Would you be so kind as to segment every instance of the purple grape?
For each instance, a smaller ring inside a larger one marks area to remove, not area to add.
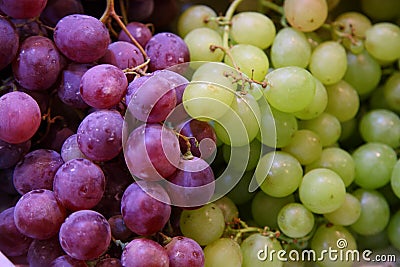
[[[65,0],[61,1],[57,0],[48,0],[46,6],[39,16],[42,22],[51,27],[55,27],[58,21],[64,17],[68,15],[77,14],[83,14],[84,12],[82,4],[79,0]]]
[[[15,26],[8,20],[6,18],[0,17],[0,45],[1,49],[0,52],[0,70],[4,69],[8,65],[11,63],[16,56],[18,50],[19,44],[19,37],[16,30]]]
[[[100,110],[95,112],[94,112],[85,117],[79,126],[77,132],[77,141],[80,149],[88,159],[96,161],[105,161],[110,160],[118,155],[122,148],[122,134],[123,118],[117,111],[107,110]]]
[[[27,256],[27,260],[30,267],[39,267],[50,266],[51,262],[56,259],[56,258],[65,254],[59,242],[58,235],[49,239],[41,240],[35,239],[31,244],[28,251]]]
[[[29,37],[34,36],[40,36],[49,37],[49,35],[46,28],[39,22],[35,20],[29,19],[11,19],[12,23],[18,27],[16,29],[18,34],[20,43],[25,40]],[[64,60],[63,56],[62,59]]]
[[[62,145],[67,138],[72,135],[77,131],[75,129],[75,131],[67,127],[65,127],[66,125],[62,123],[58,122],[59,123],[50,123],[50,127],[49,131],[46,136],[45,141],[44,139],[41,143],[41,147],[52,150],[59,151],[61,150]]]
[[[77,134],[72,134],[74,135],[69,136],[64,142],[61,149],[61,156],[64,162],[66,162],[73,159],[80,158],[86,158],[86,157],[81,151],[79,148],[79,146],[77,140]]]
[[[126,27],[129,32],[142,47],[146,47],[145,46],[152,36],[152,33],[148,26],[140,22],[135,21],[127,24]],[[120,41],[124,41],[132,43],[131,39],[128,36],[123,30],[119,33],[118,40]],[[151,1],[145,1],[148,2],[153,2]]]
[[[179,13],[179,9],[178,2],[174,0],[153,0],[154,2],[154,9],[152,13],[148,19],[146,21],[152,22],[153,23],[155,28],[160,30],[165,29],[169,29],[173,21],[177,16]]]
[[[123,266],[136,267],[140,267],[144,266],[149,267],[169,267],[169,259],[166,251],[161,245],[154,241],[146,238],[139,238],[131,241],[124,249],[121,257],[121,261]]]
[[[141,179],[151,181],[156,181],[168,177],[174,173],[179,163],[180,157],[180,152],[178,139],[173,131],[165,127],[158,124],[148,124],[146,125],[141,125],[131,132],[126,142],[124,153],[127,165],[132,174]]]
[[[16,204],[14,214],[15,223],[20,232],[32,238],[39,239],[47,239],[56,235],[66,217],[66,210],[57,200],[53,192],[49,190],[41,189],[37,189],[29,192],[23,195]]]
[[[64,256],[60,256],[53,260],[50,266],[51,267],[88,267],[88,266],[85,261],[81,260],[78,260],[73,258],[68,255],[62,255]]]
[[[154,72],[154,71],[168,68],[177,64],[188,62],[190,59],[189,51],[187,46],[183,39],[177,35],[169,32],[162,32],[153,36],[148,42],[145,47],[145,51],[150,59],[149,68],[150,71]]]
[[[0,169],[5,169],[10,168],[16,165],[30,149],[31,145],[31,141],[29,140],[25,142],[18,144],[11,144],[4,141],[0,140]]]
[[[14,76],[18,83],[23,87],[30,90],[45,90],[51,87],[57,80],[61,71],[62,66],[61,57],[52,40],[46,37],[40,36],[31,36],[24,40],[20,46],[17,58],[13,61],[12,66]]]
[[[17,192],[13,183],[13,176],[14,168],[12,167],[13,168],[4,169],[0,169],[0,192],[4,193],[6,193],[1,195],[10,195],[10,197],[16,196],[18,199],[21,195]],[[15,205],[16,201],[9,205],[10,206],[5,205],[4,207],[8,208],[9,207]],[[1,205],[0,210],[1,210],[5,209]],[[5,201],[4,203],[0,203],[2,204],[6,204]]]
[[[131,102],[132,97],[137,90],[139,88],[150,78],[154,75],[152,74],[148,74],[150,75],[139,76],[129,83],[125,97],[125,104],[129,106],[130,100]]]
[[[172,238],[172,240],[164,247],[166,250],[169,257],[170,267],[184,267],[188,266],[195,267],[204,267],[205,259],[203,251],[200,245],[195,241],[193,239],[182,236],[177,236]]]
[[[120,260],[116,258],[106,258],[101,260],[94,266],[97,267],[123,267],[123,266]]]
[[[11,17],[18,19],[24,19],[33,18],[39,16],[42,11],[45,7],[47,2],[47,0],[34,0],[36,1],[28,0],[4,0],[0,1],[0,9],[6,14]]]
[[[110,42],[110,36],[108,30],[104,24],[96,18],[91,16],[80,14],[75,14],[66,16],[60,20],[58,22],[55,28],[54,35],[54,40],[58,48],[65,56],[73,61],[80,63],[90,63],[101,58],[105,53]]]
[[[22,143],[27,141],[35,134],[39,127],[41,122],[41,115],[39,107],[36,101],[32,97],[27,94],[22,92],[15,91],[6,94],[0,97],[0,113],[2,117],[0,121],[0,139],[6,142],[14,144]]]
[[[104,216],[97,212],[90,210],[81,210],[75,212],[68,216],[68,217],[62,225],[59,233],[59,237],[61,246],[68,255],[75,259],[82,260],[90,260],[95,259],[105,252],[110,244],[111,238],[111,233],[110,226]]]
[[[153,11],[154,7],[154,0],[128,0],[127,3],[127,7],[128,19],[131,21],[141,21],[149,17]]]
[[[61,202],[63,206],[69,210],[74,211],[84,209],[90,209],[99,203],[104,193],[105,187],[105,177],[100,167],[89,160],[85,159],[72,159],[61,166],[55,174],[53,188],[56,198]]]
[[[130,185],[124,192],[121,203],[121,213],[126,226],[133,232],[137,234],[146,236],[154,234],[159,231],[161,231],[169,219],[171,212],[171,207],[168,203],[170,202],[169,196],[163,187],[154,182],[139,181]]]
[[[112,236],[117,240],[125,241],[129,239],[128,238],[132,236],[133,233],[132,232],[126,225],[122,217],[122,215],[118,214],[120,215],[116,215],[109,218],[108,221],[110,225]]]
[[[27,252],[32,241],[32,239],[21,233],[18,229],[15,224],[14,217],[14,213],[15,207],[10,207],[0,213],[0,251],[9,257],[14,256],[18,256],[23,255]]]
[[[142,54],[140,50],[136,46],[131,43],[123,41],[117,41],[110,44],[105,54],[101,59],[101,63],[111,64],[121,69],[133,68],[145,62]]]
[[[13,179],[14,185],[17,191],[22,195],[26,193],[35,189],[45,189],[52,190],[54,177],[56,173],[59,168],[64,162],[58,152],[52,150],[42,149],[37,149],[26,154],[22,160],[16,165],[14,170]]]
[[[110,108],[118,104],[125,94],[128,86],[128,81],[122,70],[115,66],[110,64],[101,64],[91,68],[82,76],[80,86],[80,92],[83,100],[88,104],[93,107],[101,109]]]

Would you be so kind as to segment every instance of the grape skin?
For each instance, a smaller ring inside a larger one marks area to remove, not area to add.
[[[4,69],[7,65],[11,63],[17,53],[19,45],[19,37],[16,30],[14,25],[8,20],[0,16],[0,47],[2,48],[0,51],[0,70]]]
[[[17,0],[19,1],[11,0],[4,0],[0,2],[0,9],[9,16],[10,16],[16,19],[26,19],[33,18],[40,15],[47,3],[47,0],[38,0],[34,1],[28,0]]]
[[[169,261],[169,258],[166,250],[160,245],[156,242],[152,240],[145,238],[139,238],[133,240],[127,244],[122,253],[121,260],[123,266],[137,267],[144,266],[170,267]]]

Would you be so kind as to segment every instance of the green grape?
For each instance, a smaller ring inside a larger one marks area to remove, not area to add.
[[[362,116],[359,126],[359,130],[362,137],[364,141],[369,142],[380,142],[388,145],[392,147],[392,148],[396,148],[400,146],[400,120],[399,116],[395,113],[389,110],[383,109],[378,109],[372,110]]]
[[[353,118],[354,118],[358,111],[360,105],[360,101],[359,96],[357,92],[350,84],[343,80],[342,80],[337,83],[326,87],[328,95],[328,103],[325,112],[329,113],[337,117],[340,122],[344,122]]]
[[[225,223],[231,223],[233,220],[234,219],[239,217],[239,214],[237,206],[235,204],[229,197],[225,196],[213,202],[221,209],[221,210],[223,213],[225,221]]]
[[[217,16],[216,12],[211,8],[205,5],[193,5],[182,12],[178,19],[177,26],[177,31],[179,35],[183,38],[185,37],[187,33],[188,33],[194,29],[204,27],[208,27],[212,29],[217,30],[219,26],[217,22],[209,19],[218,17]]]
[[[398,0],[387,0],[383,1],[377,0],[364,0],[362,1],[361,2],[361,8],[364,13],[375,20],[386,21],[394,19],[399,17],[400,3]]]
[[[346,52],[343,46],[338,43],[334,41],[325,41],[317,46],[313,51],[311,55],[309,66],[310,72],[325,85],[330,85],[334,84],[338,82],[342,79],[346,72],[347,66],[347,61]]]
[[[289,203],[283,207],[280,211],[278,215],[278,225],[280,230],[286,235],[292,238],[298,238],[303,237],[310,233],[314,226],[314,215],[306,208],[302,204],[298,203]]]
[[[261,144],[258,139],[254,139],[250,144],[250,146],[246,145],[241,147],[235,147],[235,157],[231,159],[231,153],[232,147],[228,145],[224,144],[222,147],[223,158],[226,163],[231,163],[233,169],[235,169],[242,164],[239,162],[247,161],[247,165],[245,170],[248,171],[255,169],[257,165],[261,155],[261,148],[262,150]]]
[[[246,94],[244,95],[237,95],[231,105],[231,109],[225,113],[222,117],[218,118],[214,127],[216,134],[220,140],[226,144],[233,146],[243,146],[249,144],[258,134],[260,127],[261,112],[257,102],[251,94]]]
[[[389,205],[389,206],[394,207],[399,205],[400,203],[400,199],[395,193],[393,190],[392,185],[393,184],[389,183],[388,184],[381,188],[377,189],[377,191],[381,193],[385,198]],[[393,175],[394,170],[393,168],[392,175]],[[395,166],[394,169],[396,166],[395,164]]]
[[[328,101],[328,97],[327,92],[325,87],[319,80],[315,78],[316,87],[315,88],[315,94],[312,101],[308,106],[301,110],[293,113],[297,118],[305,120],[312,119],[318,117],[325,109],[327,105]]]
[[[398,113],[400,113],[400,72],[398,71],[394,71],[388,78],[385,83],[383,88],[384,92],[384,96],[387,103],[390,108],[391,109]]]
[[[289,153],[295,157],[303,165],[310,164],[315,161],[319,158],[322,152],[322,145],[320,139],[318,135],[312,131],[306,129],[302,129],[295,132],[289,144],[281,149],[283,151]]]
[[[241,44],[248,44],[253,45],[261,49],[265,49],[269,47],[272,43],[275,37],[276,31],[275,26],[271,19],[265,15],[257,12],[249,12],[240,12],[236,14],[232,17],[231,23],[230,34],[234,42]]]
[[[248,87],[244,87],[248,90],[246,91],[252,95],[253,95],[254,99],[258,101],[260,99],[263,97],[263,90],[262,85],[252,82]],[[248,83],[245,84],[248,85]]]
[[[291,113],[300,111],[310,105],[314,98],[316,85],[314,77],[306,70],[302,68],[294,66],[289,66],[276,69],[266,75],[267,85],[264,90],[265,99],[275,108],[283,112]]]
[[[283,262],[277,258],[277,252],[283,249],[280,243],[277,239],[266,236],[257,233],[251,235],[244,240],[240,246],[242,251],[243,259],[242,267],[279,267],[283,266]],[[271,253],[271,251],[275,251],[275,253]]]
[[[353,181],[355,177],[355,164],[353,158],[350,153],[345,150],[341,148],[335,147],[328,147],[323,150],[319,159],[308,165],[306,165],[305,171],[308,172],[314,169],[321,168],[325,168],[330,169],[336,172],[340,176],[346,187],[350,185]]]
[[[352,118],[352,119],[342,122],[341,123],[341,130],[342,128],[340,139],[339,137],[339,142],[342,142],[347,140],[351,138],[353,135],[358,134],[357,127],[358,126],[357,123],[358,123],[356,118]]]
[[[273,229],[278,229],[278,222],[277,220],[278,214],[282,207],[284,207],[286,204],[295,202],[294,194],[281,198],[277,198],[270,196],[266,194],[262,191],[258,191],[254,197],[251,204],[251,210],[252,216],[254,220],[259,226],[263,227],[267,226]]]
[[[400,198],[400,160],[398,160],[394,166],[392,170],[390,181],[390,184],[394,194],[399,198]]]
[[[291,26],[301,31],[306,32],[310,32],[315,30],[322,26],[326,19],[328,15],[328,6],[326,0],[284,0],[284,13],[287,20]]]
[[[348,33],[352,34],[354,37],[359,38],[361,39],[365,37],[365,33],[367,29],[369,29],[372,25],[372,24],[369,18],[363,14],[358,12],[353,11],[350,11],[342,13],[334,20],[334,25],[337,25],[340,29],[341,32]]]
[[[369,109],[382,109],[393,110],[389,105],[387,100],[384,94],[384,86],[382,85],[380,85],[372,91],[369,97]]]
[[[344,203],[337,209],[329,213],[325,213],[324,216],[327,220],[336,225],[340,225],[347,226],[352,224],[357,221],[357,220],[360,216],[361,212],[361,204],[359,200],[354,196],[349,193],[346,193],[346,195]]]
[[[286,27],[288,28],[282,28],[277,34],[272,44],[270,53],[271,57],[271,62],[275,68],[279,68],[289,66],[297,66],[302,68],[306,68],[309,63],[311,55],[311,46],[308,41],[304,33],[294,28]]]
[[[374,24],[371,28],[369,28],[366,32],[365,47],[368,52],[375,58],[379,60],[386,61],[394,61],[400,58],[400,27],[392,23],[384,22]]]
[[[398,210],[390,219],[387,230],[387,235],[391,245],[395,247],[396,249],[400,250],[400,210]]]
[[[191,210],[183,210],[180,219],[180,228],[183,235],[193,239],[202,246],[205,246],[218,239],[222,236],[225,226],[224,216],[222,211],[216,204],[210,203],[205,205],[200,208]]]
[[[224,63],[220,62],[210,62],[202,63],[198,63],[193,66],[197,67],[195,71],[192,76],[192,81],[205,82],[212,82],[220,85],[230,89],[236,92],[236,85],[235,80],[242,77],[242,73]]]
[[[264,80],[269,68],[269,60],[267,56],[264,51],[257,47],[253,45],[245,44],[235,44],[230,50],[230,55],[225,55],[224,62],[230,66],[234,67],[237,66],[237,68],[249,77],[257,81],[262,81]]]
[[[357,248],[357,244],[355,239],[353,235],[344,227],[339,225],[322,224],[316,231],[311,241],[311,248],[315,253],[317,260],[318,265],[322,267],[351,267],[357,260],[362,259],[362,255],[356,253]],[[329,251],[337,251],[331,255],[325,253]],[[356,257],[359,255],[359,258]]]
[[[365,249],[372,250],[385,249],[389,247],[389,241],[387,229],[383,231],[380,231],[379,233],[372,235],[367,235],[355,234],[356,239],[359,250],[367,250]]]
[[[261,109],[261,120],[260,131],[257,137],[262,143],[270,147],[280,148],[288,145],[291,140],[293,135],[298,129],[298,124],[296,119],[294,115],[290,113],[282,112],[272,107],[270,109],[264,108]]]
[[[251,181],[253,177],[253,173],[252,171],[248,171],[243,174],[244,175],[236,174],[241,176],[241,177],[238,183],[234,186],[232,190],[227,193],[227,197],[228,197],[237,205],[241,205],[252,200],[256,193],[255,191],[253,192],[249,192],[249,186]],[[219,178],[220,179],[224,179],[228,184],[232,184],[232,180],[236,179],[235,174],[236,173],[230,173],[226,175]]]
[[[341,206],[345,202],[346,189],[342,180],[336,172],[326,168],[317,168],[319,169],[314,169],[305,174],[299,188],[299,194],[300,200],[304,206],[314,213],[321,214],[332,212]]]
[[[386,200],[382,194],[375,190],[365,189],[360,188],[353,192],[353,195],[360,201],[361,205],[361,212],[360,216],[357,221],[350,226],[352,230],[359,234],[366,235],[373,235],[378,233],[384,230],[388,223],[390,218],[390,211],[389,206]]]
[[[262,190],[267,194],[274,197],[285,197],[295,192],[299,186],[303,175],[303,170],[301,165],[297,159],[290,154],[280,151],[274,151],[266,154],[261,158],[255,172],[255,176]]]
[[[355,177],[354,182],[361,187],[367,189],[376,189],[382,187],[390,182],[390,179],[393,168],[396,163],[397,159],[396,153],[394,149],[385,144],[381,143],[367,143],[358,147],[352,154],[354,160],[355,166]]]
[[[190,55],[190,61],[217,61],[215,62],[222,61],[224,56],[224,52],[220,49],[214,47],[216,46],[222,47],[222,38],[219,33],[212,29],[205,27],[200,28],[196,28],[191,31],[185,36],[184,40],[188,47]],[[212,45],[214,48],[212,50]]]
[[[328,113],[322,113],[316,118],[309,120],[299,121],[299,129],[306,129],[310,130],[314,132],[319,136],[321,143],[322,147],[330,146],[337,142],[341,134],[341,125],[338,119],[334,116]]]
[[[205,263],[204,267],[218,267],[222,266],[237,267],[241,267],[243,259],[241,249],[238,243],[233,240],[229,238],[221,238],[207,245],[204,249]]]

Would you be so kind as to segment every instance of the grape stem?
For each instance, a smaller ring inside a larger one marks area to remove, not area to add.
[[[280,14],[283,16],[284,16],[284,11],[283,7],[276,4],[271,1],[267,0],[260,0],[259,3],[263,6]]]
[[[227,10],[224,17],[224,20],[230,22],[238,6],[243,0],[234,0],[230,5]],[[226,23],[225,27],[224,25],[223,42],[223,46],[227,49],[229,49],[229,37],[230,27],[231,23]]]

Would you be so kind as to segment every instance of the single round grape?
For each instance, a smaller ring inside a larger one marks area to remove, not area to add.
[[[346,193],[346,197],[344,203],[337,209],[329,213],[325,213],[324,216],[328,221],[336,225],[339,225],[348,226],[352,224],[357,221],[361,214],[361,205],[360,200],[356,198],[356,197],[349,193]]]
[[[241,267],[243,259],[241,249],[237,242],[230,238],[221,238],[207,245],[204,249],[205,263],[204,267],[220,266]]]
[[[348,11],[343,13],[342,13],[337,16],[334,22],[334,24],[339,26],[341,31],[341,32],[348,33],[357,38],[365,38],[365,34],[366,30],[370,28],[372,24],[369,18],[363,14],[359,12],[353,11]]]
[[[112,237],[123,242],[127,241],[132,235],[133,233],[126,225],[123,219],[122,215],[118,214],[113,216],[108,219],[108,221],[110,225]]]
[[[61,156],[64,162],[66,162],[73,159],[82,158],[86,158],[86,157],[79,148],[79,145],[77,139],[77,134],[73,134],[66,139],[65,140],[62,146],[61,151]]]
[[[4,69],[8,65],[11,63],[17,54],[19,45],[19,37],[15,27],[10,21],[5,18],[1,17],[0,20],[0,45],[2,49],[0,53],[0,70]]]
[[[150,18],[150,17],[155,10],[156,5],[155,0],[129,0],[131,1],[125,3],[126,5],[126,9],[127,17],[129,21],[141,21]]]
[[[68,267],[72,266],[75,267],[88,267],[88,266],[85,261],[81,260],[78,260],[73,258],[68,255],[63,255],[58,257],[52,261],[50,267],[68,266]]]
[[[296,0],[285,0],[283,5],[285,17],[291,26],[301,31],[306,32],[310,32],[315,30],[319,28],[325,21],[328,15],[328,6],[326,0],[304,0],[300,1]]]
[[[299,238],[305,236],[310,233],[314,226],[314,216],[312,212],[308,210],[305,206],[299,203],[289,203],[282,208],[279,212],[277,219],[279,228],[284,234],[292,238]]]
[[[27,255],[27,259],[29,266],[34,267],[38,267],[49,266],[56,258],[65,254],[61,247],[58,236],[51,237],[53,238],[43,240],[35,239],[31,244],[28,251]]]
[[[384,84],[383,91],[384,99],[387,103],[390,109],[398,113],[400,112],[400,73],[399,71],[395,71],[388,77]]]
[[[174,236],[169,243],[164,246],[169,258],[169,267],[181,267],[185,266],[202,267],[204,266],[205,257],[204,253],[202,249],[198,243],[192,239],[182,236]]]
[[[129,22],[126,26],[126,28],[129,32],[142,47],[146,47],[145,46],[152,36],[152,33],[148,26],[140,22],[136,21],[131,21],[133,22]],[[118,36],[118,40],[132,43],[132,41],[125,32],[125,31],[121,30]],[[146,1],[149,2],[151,1]]]
[[[341,133],[341,125],[338,119],[334,116],[328,113],[321,113],[319,116],[313,119],[301,121],[299,123],[299,128],[303,129],[307,129],[312,131],[316,133],[319,137],[322,145],[324,147],[330,146],[334,144],[339,140]]]
[[[400,211],[396,211],[391,217],[387,228],[387,235],[390,241],[390,244],[393,246],[397,249],[399,249],[400,247]]]
[[[396,196],[400,198],[400,162],[398,159],[396,163],[393,167],[391,174],[390,182],[391,188]]]
[[[100,60],[101,63],[106,64],[110,64],[115,66],[123,70],[129,68],[133,68],[145,62],[142,54],[138,47],[131,43],[124,41],[115,41],[109,45],[107,50],[104,56]]]
[[[359,110],[360,102],[359,96],[357,92],[350,84],[343,80],[342,80],[335,84],[326,86],[326,88],[328,95],[328,103],[325,112],[329,113],[337,117],[340,122],[344,122],[354,118],[358,111]]]
[[[214,30],[206,27],[193,29],[193,30],[186,34],[184,40],[188,47],[191,61],[212,61],[221,62],[224,56],[224,52],[220,49],[216,47],[222,47],[222,38],[220,34]]]
[[[124,247],[121,258],[121,262],[123,266],[137,267],[144,266],[148,266],[167,267],[171,266],[169,262],[169,258],[167,252],[161,245],[154,241],[146,238],[138,238],[131,241]]]
[[[240,172],[242,168],[241,162],[247,162],[246,171],[250,171],[254,169],[257,165],[260,158],[262,146],[258,139],[254,139],[249,145],[245,145],[241,147],[232,147],[228,145],[224,144],[222,147],[222,151],[224,160],[227,164],[231,164],[232,168]],[[235,157],[230,158],[233,151],[235,153]]]
[[[310,130],[304,129],[300,129],[293,134],[292,138],[289,143],[289,144],[282,148],[282,151],[286,152],[290,154],[296,158],[300,163],[300,164],[305,165],[310,164],[316,160],[320,157],[323,149],[321,143],[320,138],[317,134]]]
[[[44,9],[47,3],[47,0],[39,0],[35,1],[25,0],[20,0],[16,1],[12,0],[4,0],[0,2],[0,9],[7,15],[16,19],[28,19],[36,17],[40,15],[40,14]]]
[[[211,20],[212,18],[216,18],[217,16],[216,12],[210,7],[206,5],[196,4],[191,6],[185,10],[181,13],[178,19],[177,26],[177,31],[179,35],[183,38],[191,31],[194,29],[204,27],[208,27],[212,29],[217,30],[218,29],[218,25],[216,21]]]
[[[228,196],[225,196],[213,202],[222,210],[224,216],[225,222],[226,223],[231,223],[233,220],[238,218],[239,216],[239,214],[238,209],[236,205]]]
[[[242,267],[260,267],[264,266],[277,267],[283,267],[283,262],[278,259],[277,254],[270,253],[273,251],[279,252],[282,248],[281,244],[277,239],[257,233],[255,233],[246,238],[240,245],[243,257]],[[266,258],[263,262],[261,259]]]
[[[375,58],[379,60],[386,61],[394,61],[400,57],[400,27],[395,24],[387,22],[375,23],[371,28],[366,31],[365,46],[366,50]]]
[[[301,110],[293,113],[297,118],[304,120],[312,119],[316,118],[321,114],[323,113],[327,105],[328,101],[328,96],[327,91],[325,87],[319,80],[315,78],[316,87],[315,88],[315,93],[314,97],[312,101],[308,106]]]
[[[14,166],[24,157],[26,153],[28,153],[31,147],[31,141],[29,140],[25,142],[17,144],[11,144],[4,141],[0,139],[0,169],[5,169],[10,168]]]

